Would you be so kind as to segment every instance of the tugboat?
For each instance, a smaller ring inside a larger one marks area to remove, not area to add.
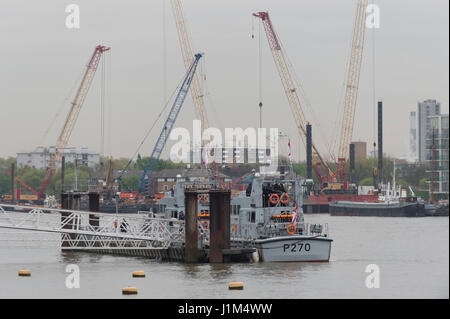
[[[257,248],[258,255],[257,259],[267,262],[328,262],[330,257],[332,239],[328,236],[328,224],[311,224],[305,223],[302,208],[302,183],[296,179],[288,179],[278,173],[268,174],[254,173],[252,180],[245,191],[231,197],[230,228],[231,245],[237,247],[244,247]],[[153,216],[158,217],[184,219],[184,190],[190,182],[181,181],[176,183],[172,192],[166,193],[163,199],[153,206]],[[207,230],[208,226],[209,216],[215,212],[209,212],[209,205],[207,195],[199,195],[198,212],[199,221],[203,230]],[[214,186],[213,180],[210,187]]]

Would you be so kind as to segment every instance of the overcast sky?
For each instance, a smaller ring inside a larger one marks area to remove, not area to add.
[[[36,147],[84,68],[96,44],[104,44],[113,48],[106,56],[106,117],[105,155],[128,157],[134,153],[146,132],[160,112],[166,99],[176,87],[185,72],[169,0],[139,1],[46,0],[41,1],[1,0],[0,5],[0,106],[1,114],[0,131],[1,139],[0,156],[13,156],[20,151],[31,151]],[[335,126],[337,109],[342,99],[345,70],[349,52],[356,0],[306,0],[298,1],[276,0],[184,0],[184,12],[197,50],[205,53],[202,67],[207,77],[210,94],[216,110],[208,109],[210,121],[216,127],[257,127],[259,122],[258,106],[259,22],[250,15],[257,11],[269,11],[274,26],[292,63],[320,123],[320,128],[313,128],[315,139],[323,151],[337,133]],[[384,100],[384,150],[390,155],[407,156],[409,133],[409,112],[417,109],[417,101],[430,98],[440,101],[442,111],[448,114],[449,0],[375,0],[381,11],[381,27],[375,31],[376,98]],[[291,137],[294,158],[304,158],[304,150],[300,148],[299,136],[264,35],[262,41],[262,73],[263,127],[277,127]],[[374,131],[372,77],[373,30],[367,30],[353,139],[372,143]],[[101,140],[100,83],[101,75],[98,71],[70,139],[70,145],[100,151]],[[44,141],[44,145],[54,145],[70,106],[67,100],[58,118]],[[67,29],[65,7],[71,3],[79,4],[81,29]],[[188,96],[175,126],[191,128],[194,112],[192,99]],[[149,155],[162,126],[162,122],[152,132],[140,151],[141,155]],[[252,40],[252,24],[255,36]]]

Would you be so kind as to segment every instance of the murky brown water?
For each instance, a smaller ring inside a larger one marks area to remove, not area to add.
[[[449,217],[403,218],[348,217],[332,217],[328,215],[305,215],[305,221],[315,223],[328,222],[332,239],[334,239],[330,263],[270,263],[213,265],[209,264],[190,265],[179,263],[163,263],[141,258],[120,257],[87,253],[65,253],[60,251],[57,240],[60,235],[0,229],[0,298],[294,298],[449,298]],[[365,270],[368,264],[377,264],[380,269],[380,288],[368,289],[364,283],[368,274]],[[67,289],[65,282],[68,275],[65,271],[67,264],[78,264],[80,271],[80,288]],[[127,286],[136,286],[140,293],[136,296],[122,296],[121,289]],[[244,290],[228,291],[229,281],[244,281]],[[17,277],[18,269],[31,269],[32,277]],[[132,278],[131,273],[136,270],[145,270],[147,278]]]

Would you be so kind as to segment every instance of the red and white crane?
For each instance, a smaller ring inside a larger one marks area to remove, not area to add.
[[[273,58],[283,85],[285,93],[287,97],[290,108],[301,137],[306,146],[306,129],[307,119],[306,119],[302,108],[302,104],[298,95],[298,89],[296,85],[296,81],[294,79],[294,72],[285,54],[280,41],[274,29],[268,12],[260,12],[252,14],[256,17],[261,19],[263,24]],[[325,160],[320,153],[313,141],[312,143],[312,148],[315,154],[331,175],[333,174]]]
[[[86,69],[79,87],[74,99],[71,107],[61,131],[56,142],[55,148],[55,152],[51,154],[49,162],[45,171],[43,180],[39,192],[33,190],[18,178],[16,180],[25,187],[34,193],[38,195],[38,199],[42,197],[56,170],[58,161],[65,147],[66,147],[75,124],[90,87],[99,64],[102,53],[111,49],[108,46],[97,45],[86,67]]]
[[[364,43],[367,0],[358,0],[356,14],[353,31],[352,43],[346,78],[346,86],[339,144],[337,169],[333,172],[329,167],[320,154],[313,142],[312,147],[320,162],[314,163],[313,168],[321,183],[338,181],[343,182],[345,178],[345,173],[349,150],[349,145],[352,139],[357,98]],[[252,14],[262,20],[271,51],[283,85],[293,115],[302,138],[305,144],[306,132],[305,125],[306,121],[293,77],[294,72],[290,66],[282,48],[280,41],[275,32],[271,21],[268,12],[260,12]],[[319,168],[322,164],[328,172],[328,174],[321,174]]]

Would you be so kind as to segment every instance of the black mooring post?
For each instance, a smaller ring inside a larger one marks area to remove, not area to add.
[[[198,224],[197,220],[198,218],[197,213],[198,207],[197,192],[193,191],[185,191],[185,261],[188,263],[194,263],[198,262]]]
[[[61,194],[64,193],[65,187],[65,156],[62,156],[61,161]],[[62,198],[61,201],[62,203]]]
[[[61,192],[61,208],[64,209],[70,209],[69,204],[69,194],[65,192]],[[70,229],[71,227],[71,223],[66,223],[67,219],[70,214],[70,213],[65,212],[61,212],[61,224],[63,229]],[[63,240],[65,235],[61,233],[62,244],[60,246],[65,247],[69,246],[68,242]]]
[[[11,187],[10,185],[11,191],[11,198],[12,204],[15,204],[15,170],[15,163],[11,163]]]
[[[355,144],[353,143],[352,142],[349,146],[349,179],[351,183],[354,183],[355,162]]]
[[[230,248],[230,201],[231,195],[230,191],[218,190],[212,190],[209,192],[210,202],[210,248],[209,261],[212,263],[224,263],[223,250]]]
[[[77,192],[72,194],[72,205],[71,209],[76,210],[80,210],[81,208],[81,194]]]
[[[380,101],[378,103],[378,173],[378,180],[379,186],[380,188],[383,181],[383,119],[382,115],[383,103],[384,102]]]
[[[89,201],[89,211],[92,212],[98,212],[100,211],[99,200],[100,197],[98,192],[90,192],[88,193]],[[89,214],[89,223],[91,226],[98,227],[99,225],[99,216],[95,214]]]
[[[312,179],[312,128],[310,123],[309,122],[306,126],[306,155],[307,173],[307,177],[308,179]]]

